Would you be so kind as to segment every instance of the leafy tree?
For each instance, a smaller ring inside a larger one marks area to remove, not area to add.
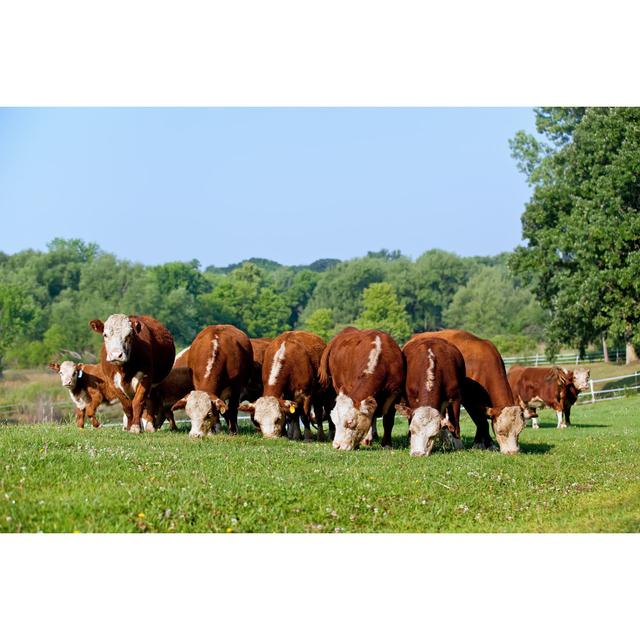
[[[546,118],[538,124],[538,131],[550,140],[538,156],[522,143],[522,134],[512,145],[513,154],[535,189],[522,217],[523,234],[528,246],[518,248],[512,260],[514,270],[533,285],[535,293],[550,316],[546,331],[550,350],[556,350],[562,341],[582,349],[601,335],[623,336],[628,346],[628,360],[635,358],[634,344],[640,343],[640,308],[637,303],[640,292],[640,114],[639,108],[548,109]]]
[[[362,295],[363,301],[363,311],[353,324],[362,329],[371,328],[383,330],[390,334],[400,343],[405,342],[411,334],[411,329],[408,315],[398,298],[394,289],[389,283],[374,283],[365,289]]]
[[[308,316],[303,327],[306,330],[316,334],[326,341],[330,340],[335,333],[335,324],[332,310],[327,308],[321,308],[316,310]]]

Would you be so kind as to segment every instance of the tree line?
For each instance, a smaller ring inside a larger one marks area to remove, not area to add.
[[[195,260],[150,266],[119,259],[96,245],[77,239],[54,239],[45,251],[26,250],[12,255],[0,254],[0,355],[5,366],[20,367],[38,366],[58,357],[94,359],[100,347],[99,337],[89,329],[87,320],[116,312],[153,315],[167,325],[179,346],[187,346],[206,324],[233,323],[253,337],[274,336],[288,329],[304,328],[328,339],[346,325],[384,329],[402,343],[414,332],[450,327],[465,328],[495,340],[503,350],[533,349],[542,337],[546,317],[532,295],[507,269],[508,253],[493,257],[462,257],[440,250],[429,250],[414,261],[397,251],[370,252],[364,257],[343,261],[324,259],[308,265],[286,266],[261,258],[226,267],[203,267]]]

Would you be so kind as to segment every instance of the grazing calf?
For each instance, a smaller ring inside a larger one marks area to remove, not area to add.
[[[405,399],[408,405],[396,405],[396,409],[409,420],[411,456],[429,455],[442,427],[448,428],[453,435],[455,448],[462,448],[459,421],[461,399],[465,378],[465,366],[463,356],[456,347],[442,339],[418,336],[406,344],[403,349],[407,367],[405,389]]]
[[[519,450],[518,437],[524,426],[523,405],[515,402],[502,359],[495,345],[468,332],[460,330],[443,330],[436,332],[429,332],[418,334],[412,340],[420,336],[441,338],[457,347],[462,354],[465,362],[466,377],[462,395],[462,402],[476,426],[476,434],[474,440],[474,448],[495,448],[490,436],[487,416],[491,419],[493,427],[502,454],[516,454]]]
[[[251,413],[254,420],[264,437],[271,438],[278,437],[285,434],[285,423],[289,424],[290,430],[289,437],[293,439],[301,439],[299,419],[304,423],[304,440],[311,441],[310,416],[312,406],[318,428],[318,439],[324,442],[324,433],[322,425],[324,395],[318,381],[318,370],[323,351],[326,345],[320,337],[305,331],[288,331],[273,340],[265,349],[262,374],[263,395],[253,403],[243,403],[239,410]]]
[[[70,361],[64,361],[60,363],[50,363],[48,367],[59,373],[62,386],[67,389],[75,407],[76,424],[80,428],[84,428],[85,416],[89,418],[94,428],[98,428],[100,424],[96,417],[96,411],[101,404],[114,404],[119,400],[103,376],[99,365],[77,364]]]
[[[219,415],[224,414],[230,434],[237,434],[237,414],[240,395],[245,393],[251,374],[253,363],[253,354],[250,340],[244,332],[231,325],[211,325],[202,330],[193,341],[188,354],[188,367],[191,372],[194,390],[173,405],[172,410],[184,408],[191,422],[190,436],[197,437],[207,435],[214,426],[214,432],[219,429]]]
[[[146,403],[146,410],[151,417],[155,429],[159,429],[165,420],[169,420],[171,431],[178,430],[172,408],[174,404],[193,389],[191,373],[188,367],[188,355],[190,347],[188,347],[176,355],[173,367],[167,377],[158,385],[152,388]]]
[[[143,410],[152,387],[162,382],[169,373],[173,365],[175,357],[175,348],[173,339],[169,331],[157,320],[149,316],[128,316],[121,314],[112,314],[104,323],[98,319],[90,321],[89,325],[94,331],[103,335],[103,345],[101,353],[101,369],[122,404],[128,430],[133,433],[140,433],[142,419],[144,431],[154,431],[153,421],[143,418]]]
[[[385,332],[377,330],[359,330],[349,326],[332,339],[324,350],[320,366],[320,381],[324,388],[333,387],[337,395],[331,416],[335,426],[334,449],[351,450],[362,444],[370,444],[373,437],[373,419],[382,416],[384,431],[382,446],[391,447],[391,436],[395,414],[395,401],[401,395],[404,379],[404,361],[402,352],[394,340]]]
[[[577,398],[578,393],[588,386],[589,371],[581,370],[577,372],[569,371],[559,367],[532,367],[512,366],[507,375],[515,398],[526,404],[528,417],[532,417],[532,428],[539,428],[537,410],[547,406],[553,409],[557,416],[557,429],[566,428],[569,421],[571,407]]]

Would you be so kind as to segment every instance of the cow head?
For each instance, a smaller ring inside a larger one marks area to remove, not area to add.
[[[396,405],[396,410],[409,420],[410,442],[410,451],[412,456],[422,456],[429,455],[439,434],[443,426],[443,420],[439,411],[432,407],[424,406],[413,410],[405,405]]]
[[[487,414],[492,420],[494,431],[502,454],[514,454],[519,452],[518,437],[525,425],[524,414],[524,410],[522,406],[508,406],[499,411],[492,408],[487,409]]]
[[[573,383],[578,391],[583,391],[589,388],[590,374],[590,369],[575,369],[573,372]]]
[[[103,335],[107,361],[114,364],[122,364],[127,363],[130,357],[134,333],[139,333],[143,327],[138,320],[132,322],[128,316],[121,314],[112,314],[104,323],[100,320],[92,320],[89,324],[92,330]]]
[[[78,377],[82,375],[81,365],[68,361],[64,361],[61,363],[50,363],[48,367],[59,373],[62,386],[72,391],[76,386]]]
[[[191,427],[189,435],[192,437],[201,437],[205,436],[211,432],[213,425],[218,424],[220,413],[224,414],[227,409],[226,403],[212,394],[211,395],[204,391],[194,390],[173,405],[172,410],[184,409],[191,422]]]
[[[254,403],[244,402],[238,409],[252,414],[253,421],[257,425],[264,437],[269,438],[276,438],[282,436],[285,425],[287,414],[295,414],[297,406],[294,401],[281,399],[271,396],[262,396]]]
[[[377,406],[375,399],[370,396],[361,401],[360,405],[356,408],[351,398],[341,392],[338,396],[334,407],[330,414],[336,430],[332,448],[343,450],[352,450],[358,447],[371,428],[374,414]]]

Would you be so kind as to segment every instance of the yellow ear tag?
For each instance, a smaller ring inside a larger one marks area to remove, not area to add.
[[[290,413],[294,414],[296,410],[295,406],[291,405],[290,405],[289,409]]]

